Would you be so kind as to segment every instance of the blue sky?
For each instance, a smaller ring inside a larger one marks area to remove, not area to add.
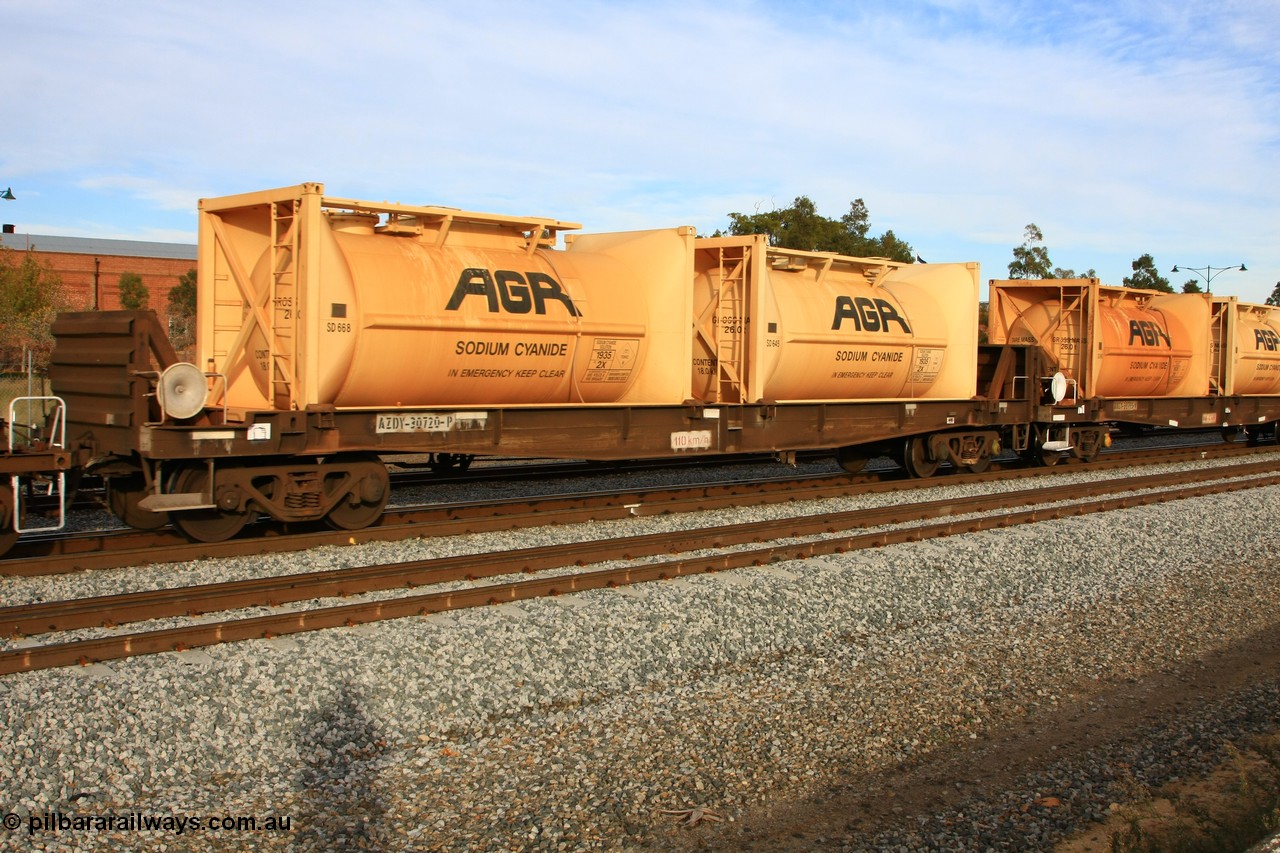
[[[980,261],[984,279],[1003,277],[1028,222],[1040,226],[1053,262],[1119,284],[1136,257],[1147,252],[1177,287],[1190,276],[1169,274],[1170,267],[1249,266],[1215,276],[1213,290],[1262,302],[1280,279],[1280,9],[1276,0],[1057,2],[974,0],[831,2],[435,2],[177,3],[166,0],[0,0],[4,26],[0,187],[11,186],[18,200],[0,203],[0,218],[26,233],[194,242],[196,199],[314,180],[338,197],[430,204],[582,222],[587,232],[694,224],[703,234],[727,225],[729,214],[781,207],[806,194],[824,215],[838,217],[860,196],[868,204],[875,234],[890,228],[928,261]]]

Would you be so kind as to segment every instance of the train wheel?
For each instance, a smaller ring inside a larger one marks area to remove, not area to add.
[[[964,466],[966,470],[972,473],[979,474],[986,472],[990,468],[992,461],[991,456],[985,456],[978,459],[976,462],[970,463]]]
[[[840,467],[847,472],[853,474],[861,473],[872,456],[864,449],[857,447],[842,447],[837,450],[836,459]]]
[[[1225,443],[1234,443],[1239,440],[1241,432],[1240,426],[1225,426],[1221,428],[1221,434],[1222,438]]]
[[[140,475],[135,474],[125,477],[111,477],[107,482],[108,503],[111,510],[118,518],[131,527],[141,530],[155,530],[169,523],[168,513],[139,509],[138,504],[147,494],[144,478]]]
[[[902,466],[910,476],[918,478],[926,478],[934,476],[937,472],[940,465],[939,461],[928,457],[928,436],[915,436],[904,440],[902,451]]]
[[[4,482],[0,487],[0,555],[6,553],[18,541],[19,535],[14,529],[13,519],[17,504],[11,482]]]
[[[196,510],[174,511],[170,513],[170,520],[177,529],[191,539],[202,542],[220,542],[231,538],[240,532],[253,514],[248,510],[227,510],[213,508]],[[169,490],[174,493],[203,492],[208,482],[208,469],[202,464],[197,464],[179,470],[174,476]]]
[[[390,495],[389,476],[385,465],[377,456],[362,456],[353,460],[347,460],[351,473],[350,477],[334,477],[334,481],[345,487],[354,480],[355,486],[326,516],[326,523],[332,528],[346,530],[362,529],[376,522],[383,512]]]

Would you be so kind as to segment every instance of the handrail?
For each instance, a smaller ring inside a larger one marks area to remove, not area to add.
[[[16,404],[22,401],[54,402],[55,406],[49,431],[49,446],[64,449],[66,445],[66,405],[64,400],[57,396],[24,396],[13,398],[10,402],[8,413],[8,446],[11,452],[13,448]],[[65,471],[59,471],[57,490],[59,501],[57,524],[35,527],[23,527],[20,508],[21,490],[21,475],[15,474],[10,475],[10,483],[14,500],[14,507],[12,517],[12,525],[14,532],[20,534],[29,532],[62,530],[65,526],[66,512]]]

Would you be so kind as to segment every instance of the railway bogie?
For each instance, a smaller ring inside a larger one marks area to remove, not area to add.
[[[221,541],[235,535],[253,518],[263,513],[280,522],[304,522],[322,519],[336,529],[360,529],[376,522],[391,495],[387,467],[373,454],[348,453],[315,460],[254,460],[251,464],[237,461],[194,461],[179,465],[170,475],[166,493],[148,495],[139,502],[139,509],[166,513],[180,530],[197,541]]]

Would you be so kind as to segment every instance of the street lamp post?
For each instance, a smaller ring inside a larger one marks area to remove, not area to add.
[[[1246,266],[1242,263],[1238,267],[1234,266],[1226,267],[1217,267],[1209,266],[1202,268],[1181,267],[1176,264],[1170,272],[1177,273],[1181,271],[1192,272],[1206,281],[1206,290],[1211,290],[1211,283],[1214,278],[1222,272],[1230,270],[1247,271]]]
[[[16,197],[12,191],[11,187],[7,187],[0,195],[0,200],[16,200]],[[14,226],[9,224],[4,224],[0,231],[4,234],[9,234],[14,232]]]
[[[11,187],[7,187],[0,195],[0,200],[16,200],[16,197],[12,191]],[[4,224],[0,231],[5,234],[9,234],[14,232],[14,226],[8,224]]]

